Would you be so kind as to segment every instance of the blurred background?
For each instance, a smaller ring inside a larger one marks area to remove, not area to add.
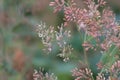
[[[73,80],[72,76],[71,78],[71,73],[70,71],[77,65],[75,65],[81,57],[80,53],[82,53],[81,50],[82,50],[81,43],[79,37],[79,36],[76,32],[72,40],[72,44],[75,49],[75,52],[72,54],[77,54],[77,55],[73,57],[73,59],[66,63],[62,61],[62,59],[55,55],[57,54],[55,53],[48,55],[43,54],[42,49],[43,46],[40,39],[35,31],[36,25],[42,22],[45,22],[48,26],[51,25],[56,26],[60,25],[63,21],[63,14],[62,12],[55,14],[54,15],[53,10],[50,6],[49,8],[49,2],[52,0],[0,0],[0,80],[33,80],[33,77],[34,69],[40,70],[38,69],[41,67],[45,68],[45,71],[55,73],[59,80]],[[113,0],[107,0],[109,4],[117,15],[118,17],[115,18],[119,18],[120,6],[120,4],[119,6],[120,1],[118,0],[111,1]],[[93,54],[89,57],[93,56],[92,57],[92,59],[90,57],[90,60],[94,65],[99,59],[99,55]],[[83,7],[84,6],[82,0],[75,0],[78,4],[78,5]]]

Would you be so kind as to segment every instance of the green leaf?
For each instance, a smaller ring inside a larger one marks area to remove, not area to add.
[[[103,54],[100,61],[105,65],[109,67],[111,67],[111,65],[118,59],[114,56],[118,54],[119,54],[119,48],[117,46],[113,45],[112,45],[109,50],[105,53],[103,53]]]
[[[20,23],[14,27],[13,30],[14,33],[25,36],[29,35],[33,35],[34,33],[34,31],[31,25],[27,23]]]

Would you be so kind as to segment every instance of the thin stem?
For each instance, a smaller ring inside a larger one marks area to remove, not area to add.
[[[87,66],[89,66],[88,61],[87,53],[84,47],[84,59]],[[84,41],[83,41],[85,44],[87,34],[86,30],[84,36]]]
[[[88,68],[90,68],[89,65],[87,53],[84,47],[84,58],[85,64],[86,64]],[[85,31],[84,38],[83,44],[84,42],[85,44],[87,37],[87,31]],[[94,80],[94,77],[92,76],[91,75],[92,79],[93,80]]]
[[[84,57],[85,63],[88,67],[88,62],[87,53],[85,49],[84,50]]]

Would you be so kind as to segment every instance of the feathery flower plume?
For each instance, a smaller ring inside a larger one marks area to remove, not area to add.
[[[72,70],[72,76],[76,77],[76,79],[74,80],[92,80],[93,73],[92,73],[90,69],[86,68],[82,68],[80,69],[76,68]]]
[[[71,45],[69,44],[71,36],[71,31],[70,30],[66,30],[64,29],[64,25],[60,25],[62,26],[58,27],[58,31],[55,30],[54,27],[50,26],[51,27],[46,27],[48,26],[44,23],[45,24],[42,23],[37,26],[38,27],[37,30],[38,35],[42,40],[42,42],[45,47],[43,50],[48,53],[51,53],[52,52],[54,47],[53,48],[53,44],[55,44],[56,43],[59,48],[60,52],[58,55],[59,56],[63,58],[63,61],[68,61],[69,60],[69,56],[71,55],[73,49]]]
[[[39,71],[35,70],[34,71],[33,76],[34,78],[32,79],[37,80],[57,80],[57,78],[52,72],[51,74],[46,72],[45,74],[43,73],[44,69],[43,70],[41,67]]]

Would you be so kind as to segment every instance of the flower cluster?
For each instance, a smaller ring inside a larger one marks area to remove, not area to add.
[[[47,51],[47,52],[51,52],[52,50],[52,42],[54,38],[54,27],[51,26],[48,28],[45,23],[40,23],[42,24],[37,25],[37,29],[36,30],[38,34],[38,35],[42,40],[43,45],[47,48],[43,49]]]
[[[56,7],[57,6],[56,5],[58,6],[61,8],[55,8],[55,11],[58,11],[63,10],[64,12],[65,21],[65,25],[68,24],[70,23],[68,22],[73,22],[77,24],[78,26],[77,25],[79,32],[81,29],[85,31],[85,33],[89,35],[90,36],[91,36],[95,39],[97,43],[96,42],[96,46],[100,46],[103,51],[107,50],[112,46],[110,45],[115,45],[119,47],[120,47],[120,41],[119,30],[120,32],[119,26],[115,19],[115,16],[110,8],[111,7],[106,7],[106,2],[103,0],[98,0],[96,4],[93,0],[85,0],[85,5],[88,7],[84,8],[80,8],[76,6],[76,3],[74,3],[74,0],[70,0],[69,3],[70,4],[65,4],[65,1],[63,0],[55,0],[55,2],[53,2],[50,3],[50,6]],[[60,1],[62,2],[61,6],[60,5]],[[56,4],[55,3],[59,3],[59,5]],[[103,38],[102,42],[101,39],[101,38]],[[53,3],[55,4],[53,6]]]
[[[95,78],[98,80],[105,80],[104,74],[97,74],[99,75]]]
[[[97,80],[107,80],[105,79],[110,80],[119,80],[120,78],[120,60],[116,61],[110,68],[111,69],[104,71],[106,72],[98,73],[98,75],[97,78],[96,76]]]
[[[96,80],[119,80],[120,78],[120,60],[119,60],[113,64],[109,69],[102,68],[101,70],[96,77]],[[93,74],[89,68],[76,68],[72,70],[73,76],[77,78],[74,80],[94,80],[93,75]]]
[[[52,72],[51,74],[46,72],[44,75],[43,71],[45,70],[41,69],[39,71],[35,70],[34,71],[33,76],[34,78],[32,79],[37,80],[57,80],[57,78]]]
[[[116,62],[112,65],[111,70],[112,76],[114,76],[116,78],[120,78],[120,60]]]
[[[92,80],[92,76],[93,74],[90,69],[86,68],[80,69],[76,68],[72,70],[72,74],[73,72],[72,76],[78,77],[74,80]]]
[[[58,31],[53,28],[55,27],[49,26],[51,27],[47,27],[46,24],[42,23],[37,26],[37,31],[38,35],[42,40],[42,42],[45,47],[43,50],[48,53],[51,53],[52,52],[54,48],[53,43],[55,45],[56,43],[59,48],[60,52],[58,55],[63,58],[65,58],[62,60],[66,61],[69,60],[69,57],[73,49],[71,45],[69,43],[71,36],[71,31],[69,30],[64,30],[64,25],[60,25],[62,26],[58,27]]]
[[[68,61],[69,59],[69,57],[73,49],[71,45],[70,46],[69,41],[71,36],[71,32],[63,29],[63,25],[60,26],[62,27],[58,27],[59,31],[60,32],[56,32],[56,37],[57,43],[61,51],[59,55],[59,56],[64,58],[63,61]]]
[[[50,2],[50,4],[49,5],[54,7],[54,13],[61,11],[64,6],[65,1],[63,0],[55,0],[54,2]]]

